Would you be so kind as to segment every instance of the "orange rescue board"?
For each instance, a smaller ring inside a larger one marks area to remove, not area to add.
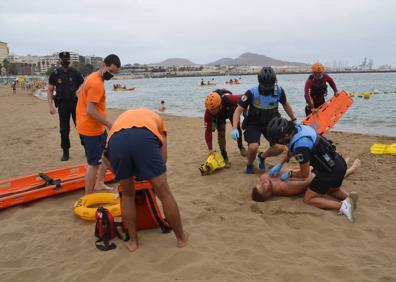
[[[64,193],[70,191],[81,189],[85,187],[85,182],[86,164],[77,165],[65,168],[53,170],[28,176],[2,181],[0,183],[0,210],[9,207],[43,198],[58,194]],[[105,183],[114,180],[114,175],[108,171],[105,176]]]
[[[328,101],[324,104],[319,107],[316,115],[311,114],[305,118],[302,122],[302,124],[311,126],[315,129],[317,133],[322,135],[332,128],[353,103],[353,100],[348,94],[345,90],[342,90],[338,96],[334,96]]]

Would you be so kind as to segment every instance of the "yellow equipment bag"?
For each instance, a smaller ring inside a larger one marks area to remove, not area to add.
[[[376,143],[378,144],[373,144],[370,149],[371,153],[374,154],[384,154],[395,155],[396,157],[396,143],[395,143],[388,145],[384,144],[380,144]]]
[[[200,170],[202,176],[210,174],[214,172],[214,171],[225,167],[225,162],[220,152],[216,151],[215,151],[211,154],[210,154],[206,162],[200,166],[199,170]]]

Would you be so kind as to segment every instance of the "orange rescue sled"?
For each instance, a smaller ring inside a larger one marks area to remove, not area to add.
[[[160,227],[163,233],[169,233],[172,229],[169,224],[163,216],[158,206],[155,193],[153,187],[149,181],[135,181],[135,187],[136,195],[135,193],[136,215],[137,230],[157,228]],[[121,201],[123,200],[121,196]]]
[[[58,169],[23,177],[2,181],[0,183],[0,209],[2,209],[24,203],[47,197],[54,195],[84,188],[85,184],[86,164],[81,164],[79,165],[73,166],[61,169]],[[107,172],[105,178],[105,183],[113,180],[114,176],[111,172]]]
[[[348,94],[345,90],[342,90],[338,96],[334,96],[327,102],[319,107],[316,115],[311,114],[305,118],[302,122],[302,124],[311,126],[315,129],[318,134],[322,134],[326,133],[329,129],[333,127],[341,117],[349,108],[353,104],[353,100]]]

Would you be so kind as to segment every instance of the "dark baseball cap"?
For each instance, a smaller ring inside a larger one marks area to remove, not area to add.
[[[59,58],[62,59],[70,59],[70,53],[66,51],[61,52],[59,54]]]

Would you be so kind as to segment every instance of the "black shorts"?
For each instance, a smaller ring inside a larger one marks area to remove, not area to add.
[[[323,172],[315,170],[316,176],[309,185],[309,189],[315,192],[323,195],[327,193],[331,188],[338,188],[342,185],[347,169],[347,165],[345,161],[341,156],[337,154],[335,158],[335,166],[331,173],[327,172]]]
[[[260,146],[260,142],[261,136],[262,135],[268,140],[266,133],[267,125],[269,124],[259,124],[255,123],[257,124],[246,124],[246,128],[244,131],[244,137],[245,141],[249,144],[254,143],[258,143]],[[270,146],[275,145],[270,143]]]

